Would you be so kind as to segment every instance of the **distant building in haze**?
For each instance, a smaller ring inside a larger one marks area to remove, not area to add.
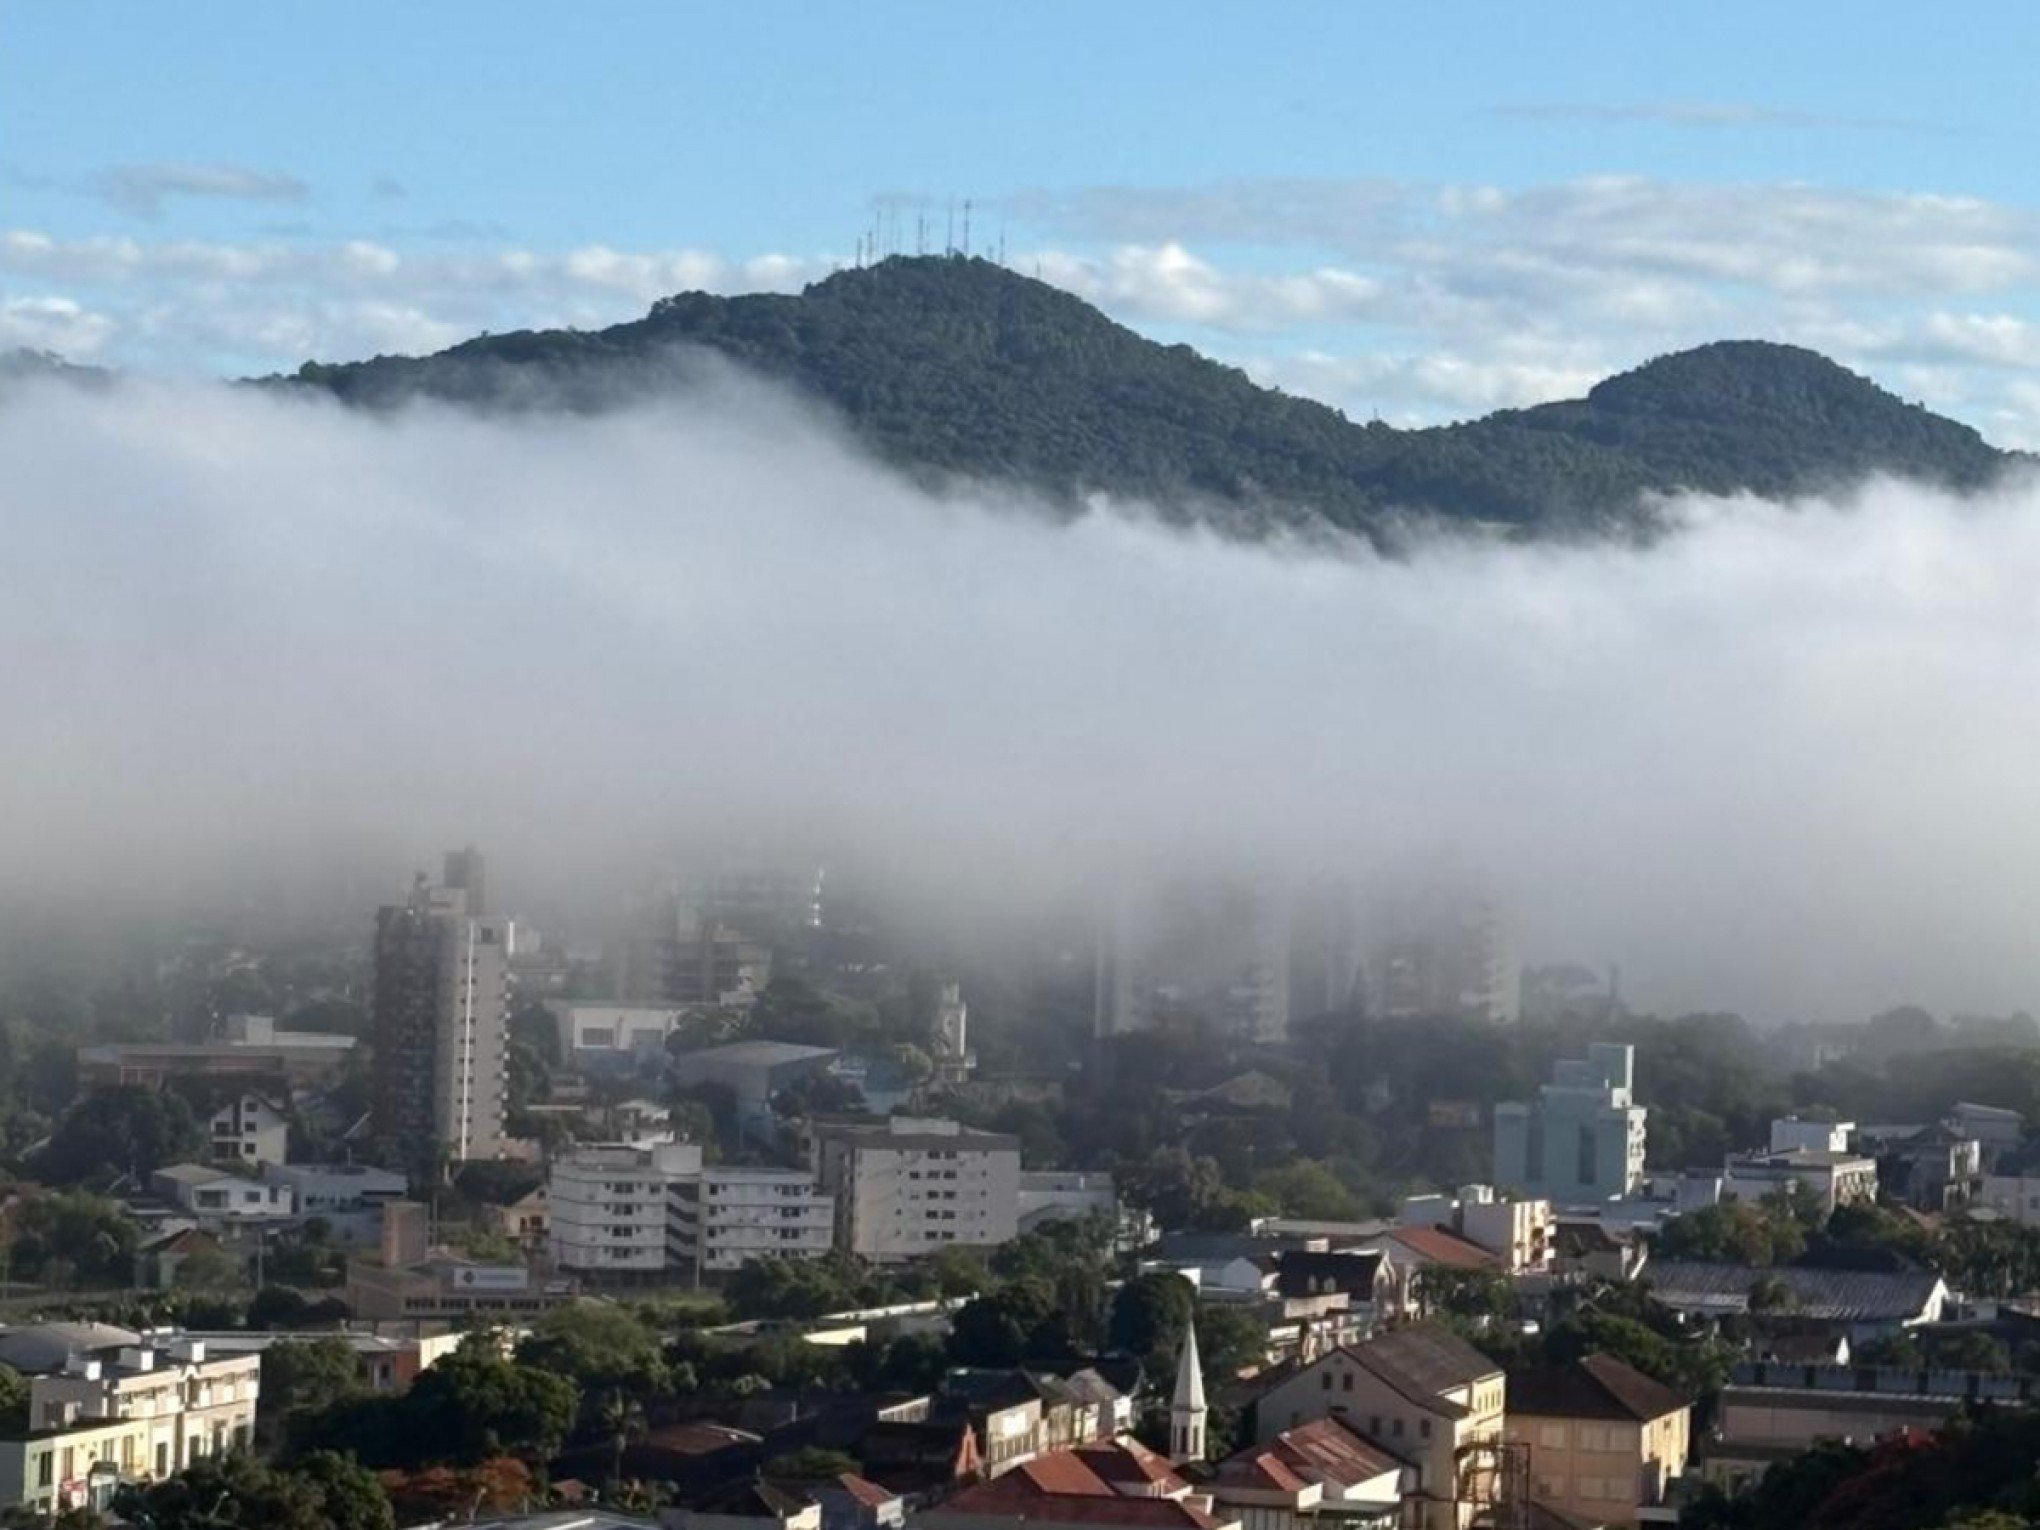
[[[431,886],[421,874],[407,900],[378,910],[374,951],[372,1120],[375,1134],[411,1172],[432,1175],[442,1161],[497,1158],[503,1153],[510,986],[509,961],[515,941],[512,921],[472,909],[470,889]],[[480,857],[470,850],[448,858],[448,870],[474,883],[472,895],[480,895]]]
[[[1498,1186],[1565,1205],[1585,1204],[1628,1196],[1640,1185],[1644,1168],[1647,1110],[1633,1101],[1634,1049],[1626,1044],[1593,1043],[1585,1060],[1559,1060],[1536,1102],[1497,1104],[1494,1114],[1494,1177]]]

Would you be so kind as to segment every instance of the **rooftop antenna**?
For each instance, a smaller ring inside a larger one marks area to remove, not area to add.
[[[1006,263],[1007,257],[1005,215],[1002,210],[1000,222],[998,245],[998,263],[1003,267]]]

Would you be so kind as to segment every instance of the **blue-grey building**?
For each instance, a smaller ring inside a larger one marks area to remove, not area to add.
[[[1494,1114],[1494,1181],[1503,1189],[1568,1205],[1581,1205],[1628,1196],[1639,1186],[1644,1170],[1647,1110],[1632,1102],[1634,1049],[1623,1044],[1594,1043],[1584,1060],[1564,1059],[1554,1065],[1552,1081],[1542,1086],[1538,1101],[1497,1104]]]

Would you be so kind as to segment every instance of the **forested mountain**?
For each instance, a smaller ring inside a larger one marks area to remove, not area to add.
[[[1415,515],[1535,531],[1613,529],[1641,523],[1644,494],[1687,487],[1778,496],[1839,487],[1879,470],[1961,488],[1986,484],[2009,459],[1969,428],[1902,401],[1814,352],[1766,342],[1722,342],[1658,360],[1598,385],[1585,399],[1516,410],[1449,427],[1400,431],[1266,388],[1184,346],[1151,342],[1069,294],[981,259],[927,256],[840,272],[794,296],[681,294],[658,301],[645,318],[597,331],[545,331],[483,336],[432,356],[306,367],[271,385],[320,388],[353,402],[380,406],[422,396],[500,407],[601,408],[698,383],[707,351],[827,402],[881,457],[918,474],[1008,480],[1066,501],[1093,490],[1142,497],[1248,532],[1269,519],[1323,517],[1338,526],[1380,536]]]

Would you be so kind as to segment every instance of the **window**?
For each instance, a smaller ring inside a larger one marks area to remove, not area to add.
[[[1432,1434],[1432,1423],[1430,1419],[1424,1418],[1419,1421],[1419,1434],[1422,1439],[1429,1440]]]
[[[1332,1390],[1333,1386],[1333,1378],[1331,1372],[1328,1370],[1321,1375],[1321,1380],[1322,1390],[1328,1392]]]
[[[1400,1439],[1404,1433],[1404,1420],[1398,1416],[1392,1420],[1392,1437]]]
[[[38,1457],[37,1468],[37,1485],[46,1488],[52,1486],[54,1475],[54,1452],[45,1452]]]
[[[1538,1426],[1536,1444],[1545,1449],[1564,1449],[1566,1442],[1566,1427],[1559,1423],[1545,1423]]]
[[[1342,1374],[1341,1381],[1342,1390],[1349,1393],[1353,1390],[1353,1376],[1350,1371]]]

